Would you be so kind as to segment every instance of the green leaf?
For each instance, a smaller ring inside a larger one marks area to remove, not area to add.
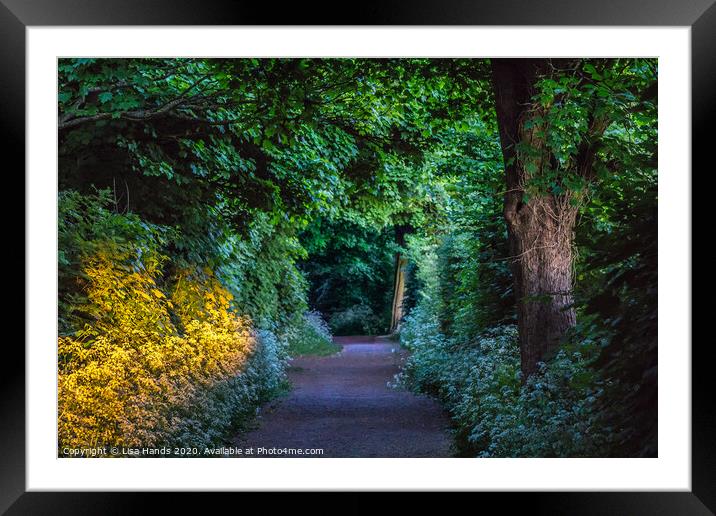
[[[113,94],[110,92],[103,92],[98,95],[98,97],[99,101],[103,104],[108,102],[113,99]]]

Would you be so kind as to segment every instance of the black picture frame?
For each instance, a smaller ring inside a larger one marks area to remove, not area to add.
[[[710,115],[716,112],[716,6],[713,0],[670,1],[666,0],[624,0],[611,2],[580,0],[545,0],[527,3],[519,0],[415,0],[408,2],[392,0],[379,3],[327,8],[317,3],[288,3],[278,6],[270,3],[217,0],[0,0],[0,125],[2,133],[3,161],[8,167],[5,172],[19,179],[11,197],[24,198],[25,149],[25,31],[28,26],[111,25],[460,25],[691,26],[692,43],[692,165],[706,164],[711,146],[708,133]],[[692,492],[589,493],[480,493],[485,498],[509,498],[509,504],[524,504],[531,513],[564,514],[713,514],[716,509],[716,427],[713,404],[710,398],[712,369],[706,355],[709,341],[694,342],[692,349]],[[3,352],[2,395],[0,405],[0,442],[2,446],[0,477],[0,510],[10,514],[141,514],[147,495],[124,493],[25,493],[25,379],[24,354],[14,340],[12,347],[8,341]],[[17,245],[10,267],[27,269],[24,246]],[[166,512],[184,500],[176,493],[162,499]],[[25,242],[24,226],[13,222],[6,231]],[[6,221],[16,220],[17,208],[10,203],[2,203]],[[11,346],[18,355],[13,358]]]

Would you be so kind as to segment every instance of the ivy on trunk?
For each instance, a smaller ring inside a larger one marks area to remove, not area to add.
[[[599,113],[599,104],[595,101],[580,114],[586,118],[584,135],[574,130],[576,137],[581,139],[574,154],[567,159],[561,158],[548,138],[555,122],[550,117],[550,108],[556,98],[542,95],[537,83],[545,78],[578,69],[578,61],[539,59],[493,59],[492,66],[497,118],[505,165],[504,217],[507,223],[510,254],[516,297],[523,379],[534,373],[539,362],[544,360],[559,344],[563,336],[576,322],[573,298],[573,255],[574,229],[579,207],[587,186],[593,177],[593,163],[599,139],[609,123],[607,118]]]

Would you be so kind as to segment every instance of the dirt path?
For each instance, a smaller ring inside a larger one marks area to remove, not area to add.
[[[264,408],[258,420],[258,428],[235,439],[233,444],[238,446],[270,449],[292,448],[296,449],[323,448],[321,457],[450,457],[449,420],[438,403],[428,397],[418,396],[407,391],[388,387],[387,382],[392,381],[404,356],[397,352],[397,344],[377,337],[338,337],[335,341],[343,346],[343,351],[328,357],[300,357],[292,360],[289,376],[293,387],[289,395]],[[285,457],[263,451],[261,456]]]

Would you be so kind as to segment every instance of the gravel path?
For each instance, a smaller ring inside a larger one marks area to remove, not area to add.
[[[378,337],[339,337],[335,341],[344,349],[335,355],[324,357],[298,357],[292,361],[289,372],[292,388],[289,394],[263,409],[256,429],[235,439],[233,445],[258,449],[323,449],[322,457],[450,457],[449,420],[439,404],[432,399],[388,386],[404,357],[397,344]],[[285,457],[289,455],[263,451],[259,457]]]

